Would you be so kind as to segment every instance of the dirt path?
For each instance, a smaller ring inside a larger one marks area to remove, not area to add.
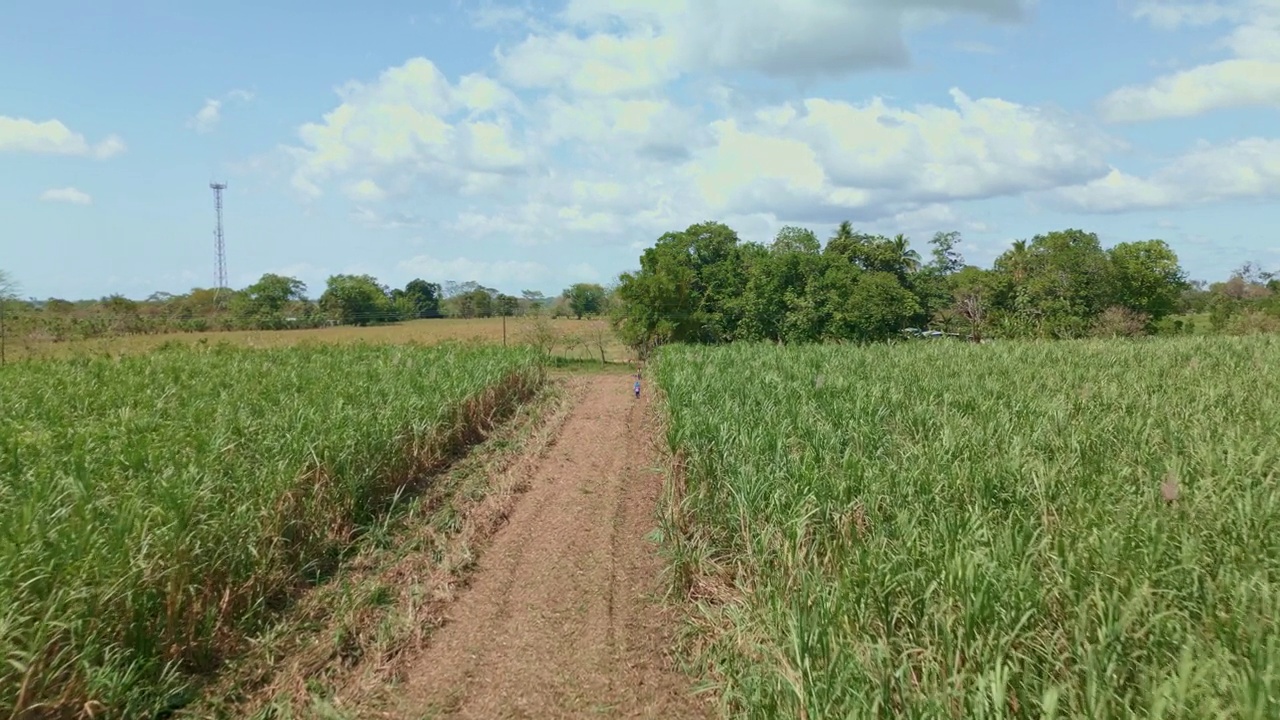
[[[422,654],[411,666],[389,715],[398,718],[461,717],[487,718],[644,717],[683,718],[708,717],[710,707],[690,697],[690,679],[672,669],[668,657],[672,623],[653,598],[661,589],[661,561],[649,536],[656,525],[654,513],[662,482],[647,416],[647,399],[634,400],[626,375],[574,378],[575,404],[558,437],[534,468],[528,489],[481,558],[466,591],[450,606],[448,624],[436,631]]]

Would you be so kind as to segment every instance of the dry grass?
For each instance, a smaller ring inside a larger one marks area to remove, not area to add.
[[[57,358],[81,355],[128,355],[145,353],[172,343],[193,345],[226,343],[257,348],[274,348],[310,344],[346,344],[360,342],[380,344],[434,344],[447,341],[463,341],[498,344],[504,342],[504,318],[418,320],[388,325],[365,327],[344,326],[324,328],[272,331],[236,331],[123,336],[81,341],[58,342],[11,337],[7,355],[12,359],[34,359]],[[622,362],[630,359],[629,351],[616,339],[607,321],[600,319],[557,319],[545,321],[556,339],[550,350],[554,356],[585,360],[600,360],[602,344],[607,362]],[[506,318],[505,337],[508,344],[527,344],[534,333],[535,320],[527,318]]]

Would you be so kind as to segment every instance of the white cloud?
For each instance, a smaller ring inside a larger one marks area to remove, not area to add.
[[[111,135],[104,140],[93,147],[91,154],[98,159],[107,159],[123,153],[127,149],[123,140],[119,137],[115,135]]]
[[[386,192],[374,181],[366,178],[350,184],[346,186],[345,190],[348,197],[354,200],[361,201],[380,201],[386,197]]]
[[[530,11],[524,8],[507,5],[494,4],[487,1],[483,3],[477,3],[478,7],[469,8],[472,20],[476,27],[483,29],[498,29],[513,26],[519,26],[526,25],[532,22],[532,15]]]
[[[924,243],[937,231],[955,230],[965,233],[989,233],[995,230],[991,225],[967,217],[950,205],[935,203],[895,214],[877,221],[871,225],[872,230],[888,235],[904,233],[913,238],[917,250],[923,254],[926,250]]]
[[[572,102],[551,95],[538,104],[541,131],[539,142],[552,146],[568,144],[574,148],[613,154],[622,149],[643,156],[667,161],[685,159],[690,143],[697,140],[701,132],[695,112],[677,106],[669,99],[637,99],[593,98]]]
[[[719,83],[719,107],[679,103],[666,86],[682,75],[701,70],[745,70],[798,77],[862,69],[902,61],[903,34],[919,24],[962,13],[1003,21],[1020,19],[1025,0],[866,0],[839,4],[824,0],[798,0],[785,8],[771,1],[683,0],[570,0],[552,28],[539,26],[526,11],[492,6],[480,11],[486,24],[524,22],[532,29],[521,42],[495,52],[503,82],[530,92],[519,97],[496,79],[476,73],[451,82],[431,61],[416,57],[368,82],[351,82],[337,90],[342,102],[318,121],[299,128],[302,146],[287,149],[294,162],[293,187],[315,198],[335,186],[356,202],[359,221],[378,228],[438,225],[464,237],[540,246],[575,239],[617,245],[712,217],[739,217],[761,227],[780,219],[815,222],[853,215],[864,220],[910,215],[949,200],[978,199],[1085,182],[1106,174],[1105,155],[1117,142],[1066,114],[953,92],[953,106],[892,107],[878,98],[862,105],[818,98],[761,109],[749,96]],[[445,216],[398,222],[389,213],[403,198],[428,193],[450,199],[425,209]]]
[[[208,99],[203,107],[196,114],[192,119],[190,123],[193,128],[198,132],[203,133],[211,132],[220,120],[220,114],[222,101],[214,99]]]
[[[1200,66],[1158,78],[1149,85],[1122,87],[1107,95],[1101,103],[1102,116],[1110,122],[1131,122],[1198,115],[1208,111],[1260,105],[1280,105],[1280,63],[1261,60],[1233,59]]]
[[[1232,2],[1196,4],[1145,2],[1135,10],[1135,15],[1166,29],[1228,21],[1234,23],[1234,29],[1219,43],[1234,56],[1161,76],[1149,83],[1124,86],[1113,91],[1099,102],[1102,117],[1113,122],[1135,122],[1165,118],[1188,117],[1215,110],[1255,106],[1280,106],[1280,3],[1275,0],[1236,0]]]
[[[519,103],[510,91],[483,75],[468,75],[453,85],[430,60],[415,58],[383,72],[375,83],[350,82],[337,91],[343,102],[324,116],[323,122],[303,124],[298,133],[304,146],[288,149],[297,164],[291,184],[306,196],[317,197],[325,192],[321,186],[336,176],[358,175],[385,186],[385,178],[400,186],[407,179],[425,175],[452,187],[479,188],[493,177],[523,171],[533,160],[516,136],[506,111]]]
[[[582,240],[618,246],[708,218],[737,218],[764,231],[780,220],[825,224],[848,218],[864,222],[890,218],[921,228],[930,220],[977,232],[981,226],[940,209],[947,202],[1006,196],[1090,182],[1108,173],[1107,154],[1123,145],[1080,119],[1052,109],[1030,107],[997,98],[971,98],[956,88],[948,106],[895,107],[879,97],[860,104],[819,98],[754,109],[735,101],[719,119],[703,118],[706,108],[682,107],[665,97],[590,97],[571,102],[553,93],[521,103],[496,81],[476,75],[451,84],[431,63],[419,59],[385,72],[375,84],[351,83],[342,90],[343,104],[300,132],[308,147],[295,149],[294,186],[315,195],[331,180],[359,204],[354,212],[364,225],[386,229],[437,224],[459,236],[533,247]],[[412,217],[394,212],[396,201],[417,192],[444,192],[457,199],[476,198],[443,218]]]
[[[306,194],[343,193],[358,221],[370,227],[429,237],[444,235],[478,249],[453,260],[427,255],[406,260],[399,269],[436,280],[469,279],[509,286],[561,282],[568,270],[552,264],[553,247],[645,247],[665,231],[712,219],[726,221],[748,239],[766,240],[782,224],[805,224],[821,231],[847,218],[874,232],[904,231],[921,242],[939,230],[992,233],[992,218],[963,204],[987,199],[1024,197],[1087,212],[1111,212],[1276,195],[1275,142],[1262,140],[1199,148],[1148,176],[1129,175],[1111,165],[1127,145],[1074,113],[993,97],[973,97],[958,88],[927,103],[814,96],[763,105],[751,92],[761,86],[739,76],[704,74],[706,86],[671,85],[673,80],[700,70],[743,70],[794,77],[868,67],[873,50],[821,49],[808,56],[778,50],[817,42],[840,12],[878,21],[882,50],[900,41],[915,23],[929,21],[927,6],[1012,19],[1020,2],[875,1],[840,5],[804,0],[794,7],[801,19],[790,25],[737,17],[713,0],[695,6],[685,0],[572,0],[553,29],[537,29],[498,54],[501,80],[479,74],[448,78],[430,61],[416,57],[370,80],[342,85],[335,108],[299,129],[300,145],[289,149],[293,185]],[[1169,12],[1160,23],[1239,22],[1234,16]],[[700,17],[708,8],[725,10],[721,21],[682,26],[674,20]],[[728,40],[758,31],[759,47],[735,45]],[[1266,44],[1240,31],[1231,36],[1240,47]],[[1199,89],[1200,97],[1239,89],[1221,83]],[[688,32],[707,40],[702,54],[690,50]],[[485,262],[480,252],[504,252],[505,261]],[[790,27],[797,37],[778,37],[776,27]]]
[[[554,37],[532,36],[508,53],[498,55],[507,77],[517,81],[536,75],[539,87],[551,86],[554,79],[591,94],[602,92],[605,76],[621,81],[617,90],[630,91],[653,86],[680,73],[713,70],[747,70],[778,77],[809,77],[908,64],[910,58],[903,35],[908,28],[958,15],[974,15],[997,21],[1021,20],[1029,3],[1019,0],[792,0],[784,4],[775,0],[570,0],[560,18],[568,28]],[[626,29],[621,33],[610,32],[619,24]]]
[[[993,98],[973,99],[953,88],[954,109],[928,105],[909,110],[891,107],[878,98],[863,105],[820,99],[805,100],[801,109],[791,104],[761,110],[745,127],[732,119],[716,123],[717,145],[701,152],[688,168],[708,205],[716,211],[742,212],[750,208],[780,206],[799,219],[807,207],[815,219],[863,210],[868,217],[879,217],[941,201],[989,198],[1083,182],[1106,174],[1105,153],[1120,147],[1115,140],[1065,114]]]
[[[92,197],[88,194],[73,187],[66,187],[46,190],[39,197],[40,201],[53,202],[81,205],[90,205],[92,202]]]
[[[16,118],[0,115],[0,152],[23,152],[35,154],[73,155],[107,159],[121,153],[127,148],[122,139],[112,134],[96,145],[90,144],[83,135],[72,131],[59,120],[50,120],[38,122],[22,118]]]
[[[565,89],[581,95],[610,95],[652,90],[674,79],[677,74],[674,40],[647,32],[622,37],[603,33],[581,38],[570,32],[563,32],[553,36],[532,36],[508,52],[498,52],[497,57],[502,76],[517,87]]]
[[[632,217],[630,222],[624,221],[622,214],[603,208],[568,202],[560,204],[543,200],[534,200],[518,205],[494,208],[487,212],[474,209],[464,210],[446,227],[462,235],[478,238],[500,239],[521,246],[549,245],[565,239],[567,233],[584,233],[598,237],[619,235],[638,226],[644,220]]]
[[[1234,200],[1252,200],[1280,198],[1280,139],[1251,138],[1222,145],[1203,144],[1169,163],[1147,178],[1136,177],[1113,168],[1106,176],[1082,185],[1060,189],[1051,194],[1050,200],[1069,209],[1082,212],[1109,213],[1168,208],[1180,208],[1201,204]]]
[[[673,106],[670,117],[684,117],[665,158],[647,152],[666,124],[635,122],[644,113],[620,111],[623,106],[642,106],[651,101],[595,99],[575,107],[558,100],[538,106],[539,130],[532,135],[545,143],[562,143],[562,162],[545,175],[516,186],[518,202],[503,205],[496,196],[463,210],[446,228],[461,236],[500,240],[520,245],[547,245],[573,238],[623,246],[636,236],[647,237],[710,218],[733,218],[768,235],[783,221],[830,224],[849,217],[862,222],[892,218],[922,229],[930,217],[948,227],[980,232],[980,225],[942,210],[944,202],[1006,196],[1087,182],[1107,174],[1106,154],[1123,146],[1097,129],[1066,114],[991,98],[974,99],[955,89],[952,107],[924,105],[909,109],[892,106],[879,98],[860,104],[816,98],[734,114],[705,123]]]
[[[202,134],[212,132],[221,120],[221,113],[226,100],[235,100],[241,102],[247,102],[253,99],[253,92],[237,89],[228,92],[220,99],[208,98],[202,107],[188,122],[189,127]]]

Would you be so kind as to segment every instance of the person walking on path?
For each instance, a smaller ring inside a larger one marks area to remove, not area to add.
[[[641,374],[638,372],[636,373],[633,389],[635,398],[639,399],[641,390]]]

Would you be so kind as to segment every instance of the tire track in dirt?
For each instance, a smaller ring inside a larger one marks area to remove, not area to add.
[[[711,705],[691,696],[691,681],[670,665],[672,622],[656,599],[661,590],[662,562],[648,536],[657,523],[654,513],[663,484],[652,433],[646,422],[648,399],[633,399],[625,376],[609,375],[574,379],[575,404],[557,439],[537,463],[529,479],[530,486],[479,561],[468,588],[450,607],[448,620],[410,666],[386,716],[397,718],[639,717],[684,718],[711,717]]]

